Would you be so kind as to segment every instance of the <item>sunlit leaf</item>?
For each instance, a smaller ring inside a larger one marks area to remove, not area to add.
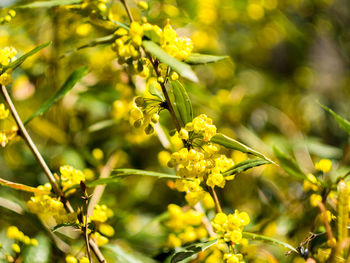
[[[252,240],[258,240],[273,244],[277,245],[282,246],[299,254],[299,252],[292,246],[286,243],[273,238],[262,235],[247,232],[243,232],[243,237]]]
[[[41,194],[45,193],[45,192],[33,187],[22,184],[11,182],[7,180],[0,178],[0,185],[1,185],[17,190],[29,192],[36,193],[41,193]]]
[[[171,263],[174,263],[179,262],[203,251],[215,244],[216,244],[218,240],[216,239],[214,240],[192,244],[183,248],[181,248],[177,251],[175,253],[172,257],[171,259]]]
[[[203,54],[195,53],[193,53],[183,61],[189,64],[194,65],[210,63],[216,62],[230,57],[228,56],[219,56]]]
[[[165,101],[164,95],[163,95],[162,91],[157,88],[155,84],[156,83],[158,82],[151,82],[148,89],[149,93],[154,96],[157,97],[163,101]]]
[[[32,119],[38,116],[43,114],[49,110],[54,103],[64,96],[74,87],[76,83],[80,81],[83,76],[85,76],[89,68],[85,66],[76,70],[71,74],[63,85],[52,97],[42,104],[43,105],[24,122],[25,125],[29,123]]]
[[[225,171],[223,175],[226,176],[237,174],[252,168],[266,164],[270,164],[270,162],[266,160],[262,159],[248,159],[246,160],[241,162],[235,165],[231,168],[226,171]]]
[[[32,262],[39,263],[45,263],[49,262],[51,251],[51,243],[49,238],[43,234],[39,234],[38,236],[35,236],[35,238],[38,242],[38,246],[28,246],[25,250],[23,254],[23,263],[34,263]]]
[[[9,69],[14,69],[21,65],[27,58],[37,53],[38,52],[51,44],[51,41],[50,41],[36,47],[23,55],[12,62],[6,66],[2,69],[2,73]]]
[[[334,112],[334,111],[327,107],[327,106],[320,104],[322,108],[323,108],[332,115],[337,122],[340,127],[344,130],[350,135],[350,122]]]
[[[66,227],[79,227],[79,224],[77,223],[61,223],[63,224],[59,224],[55,226],[52,230],[54,232],[55,232],[60,229]]]
[[[142,43],[143,47],[149,52],[157,58],[158,58],[160,62],[164,63],[170,66],[173,70],[177,72],[182,76],[192,81],[197,82],[198,82],[198,78],[192,70],[190,66],[185,63],[179,61],[165,52],[160,46],[153,42],[148,40],[144,40]]]
[[[38,1],[23,5],[17,6],[15,7],[18,8],[47,8],[57,6],[69,5],[73,4],[77,4],[82,2],[82,0],[53,0],[51,1]]]
[[[176,107],[179,113],[181,119],[184,125],[187,123],[192,121],[193,117],[193,111],[191,102],[186,90],[183,86],[179,81],[171,81],[174,97],[174,107]]]
[[[220,133],[217,133],[216,135],[211,138],[211,142],[213,142],[223,146],[227,148],[237,150],[241,152],[251,154],[258,157],[263,159],[269,162],[270,163],[275,164],[275,163],[264,155],[250,148],[242,143],[239,142],[227,136]]]

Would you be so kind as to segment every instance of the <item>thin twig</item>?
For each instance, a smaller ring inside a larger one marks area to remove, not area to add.
[[[330,225],[328,221],[328,218],[326,210],[324,204],[321,202],[317,202],[317,204],[322,214],[322,220],[325,226],[327,235],[328,237],[329,242],[330,242],[332,247],[336,246],[335,245],[334,238]]]
[[[129,18],[130,22],[133,22],[134,20],[131,13],[129,8],[126,2],[126,0],[120,0],[124,6],[125,9]]]
[[[61,201],[64,205],[66,210],[70,213],[74,212],[74,211],[68,200],[64,196],[56,180],[51,171],[32,140],[21,120],[13,103],[11,98],[8,93],[6,87],[0,84],[1,92],[4,98],[17,125],[19,130],[18,131],[32,152],[48,179],[55,193],[59,196]],[[94,241],[90,238],[89,243],[93,250],[100,263],[105,263],[106,261],[98,247]]]

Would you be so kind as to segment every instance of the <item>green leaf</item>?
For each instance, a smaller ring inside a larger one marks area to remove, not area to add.
[[[192,53],[189,57],[184,60],[184,62],[189,63],[187,64],[194,65],[203,64],[216,62],[230,57],[228,56],[219,56],[203,54],[196,53]]]
[[[160,46],[153,42],[148,40],[144,40],[142,43],[145,50],[149,52],[157,58],[159,59],[159,61],[168,65],[175,71],[179,73],[182,76],[194,82],[198,82],[198,78],[192,70],[190,66],[185,63],[179,61],[165,52]]]
[[[165,179],[178,179],[182,178],[176,175],[162,173],[156,172],[146,171],[134,169],[116,169],[111,173],[115,175],[113,175],[106,178],[103,178],[92,181],[85,184],[89,187],[93,187],[99,185],[109,184],[118,182],[120,179],[129,176],[138,175],[155,177]],[[76,186],[79,187],[79,185]]]
[[[163,101],[165,101],[164,95],[163,95],[162,91],[157,88],[155,84],[156,83],[158,82],[151,82],[148,89],[149,93],[154,96],[157,97]]]
[[[84,45],[78,47],[74,49],[70,50],[66,52],[62,55],[61,54],[60,59],[65,57],[69,55],[74,52],[78,51],[85,48],[94,47],[100,45],[113,43],[117,38],[118,37],[114,34],[111,34],[106,36],[94,39],[88,43]]]
[[[55,226],[52,230],[52,232],[55,232],[60,229],[64,227],[77,227],[81,226],[77,223],[61,223],[63,224],[59,224]]]
[[[270,164],[270,162],[266,160],[262,159],[247,159],[235,165],[226,171],[225,171],[223,175],[226,176],[234,175],[235,174],[240,173],[249,169],[266,164]]]
[[[15,8],[47,8],[57,6],[69,5],[73,4],[77,4],[82,2],[82,0],[54,0],[50,1],[38,1],[23,5],[18,6]]]
[[[171,263],[174,263],[179,262],[201,252],[205,250],[211,246],[217,243],[218,239],[213,240],[204,242],[195,243],[180,249],[180,250],[175,252],[171,259]]]
[[[255,240],[259,240],[274,244],[281,246],[282,246],[299,254],[299,252],[292,246],[286,243],[273,238],[262,235],[247,232],[243,232],[243,237],[248,239]]]
[[[51,251],[51,243],[49,238],[42,234],[40,234],[34,238],[38,241],[38,246],[28,246],[25,250],[23,254],[23,263],[34,263],[32,262],[39,263],[45,263],[49,262]]]
[[[267,161],[272,164],[276,164],[275,163],[264,155],[258,152],[239,142],[227,136],[220,133],[217,133],[216,135],[211,138],[211,142],[216,143],[225,147],[231,149],[237,150],[242,152],[245,153],[251,154]]]
[[[50,41],[36,47],[30,51],[18,58],[14,61],[12,62],[8,65],[3,68],[1,74],[5,72],[7,70],[11,68],[12,69],[14,69],[21,65],[27,58],[37,53],[38,52],[51,44],[51,41]]]
[[[193,117],[193,111],[191,102],[186,90],[183,86],[179,81],[171,81],[172,89],[173,87],[174,100],[175,100],[173,104],[177,109],[179,113],[181,119],[184,125],[188,124],[187,123],[192,121]]]
[[[86,66],[76,70],[71,74],[63,85],[52,97],[42,104],[43,105],[24,122],[24,125],[28,124],[32,119],[47,112],[53,104],[65,95],[74,87],[76,83],[80,81],[83,76],[86,75],[88,69]]]
[[[119,246],[115,244],[109,244],[104,246],[103,245],[104,252],[108,251],[112,254],[113,258],[113,262],[130,263],[153,263],[157,262],[152,259],[138,253],[134,253],[136,252],[134,251],[127,252],[124,250]]]
[[[309,181],[306,175],[302,171],[298,164],[291,158],[281,151],[276,147],[273,148],[275,154],[279,161],[282,168],[290,175],[303,180],[307,180]]]
[[[326,106],[320,103],[319,103],[321,107],[331,114],[337,122],[340,127],[344,130],[350,135],[350,122],[337,114],[332,110]]]

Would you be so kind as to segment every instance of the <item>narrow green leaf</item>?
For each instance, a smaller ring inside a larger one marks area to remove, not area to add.
[[[219,56],[203,54],[196,53],[192,53],[189,57],[184,60],[184,62],[189,63],[187,64],[194,65],[203,64],[216,62],[230,57],[228,56]]]
[[[52,97],[42,104],[43,105],[24,122],[24,125],[28,124],[32,119],[47,112],[53,104],[65,95],[74,87],[76,83],[80,81],[83,76],[87,74],[88,69],[86,66],[76,70],[71,74],[63,85]]]
[[[174,263],[179,262],[196,254],[205,250],[211,246],[217,243],[218,239],[213,240],[204,242],[195,243],[180,249],[180,250],[175,252],[171,259],[171,263]]]
[[[275,154],[279,161],[282,168],[290,175],[303,180],[308,180],[307,176],[302,171],[298,164],[291,158],[281,151],[276,147],[273,148]]]
[[[172,89],[173,87],[174,101],[174,105],[178,110],[181,119],[184,125],[188,124],[187,123],[192,121],[193,117],[193,111],[191,102],[186,90],[183,86],[179,81],[171,81]]]
[[[23,254],[23,263],[34,263],[32,262],[39,263],[48,263],[50,258],[51,250],[51,243],[49,238],[43,234],[38,234],[40,235],[35,236],[35,238],[38,242],[38,246],[28,246],[25,250]]]
[[[52,230],[52,232],[55,232],[60,229],[64,227],[79,227],[79,224],[77,223],[61,223],[63,224],[59,224],[55,226]]]
[[[78,51],[85,48],[94,47],[100,45],[113,43],[117,38],[117,36],[113,34],[111,34],[109,35],[91,40],[89,43],[85,44],[74,49],[68,51],[64,53],[64,54],[60,56],[60,59],[65,57],[69,55],[74,52]]]
[[[25,54],[18,58],[14,61],[10,63],[10,64],[6,66],[2,69],[2,73],[9,69],[14,69],[21,65],[27,58],[33,55],[51,44],[51,41],[50,41],[36,47]]]
[[[262,235],[247,232],[243,232],[243,237],[249,239],[254,240],[258,240],[263,241],[281,246],[282,246],[299,254],[299,252],[292,246],[286,243],[273,238]]]
[[[223,175],[226,176],[234,175],[235,174],[240,173],[249,169],[266,164],[270,164],[270,162],[266,160],[262,159],[247,159],[235,165],[226,171],[225,171]]]
[[[350,135],[350,122],[339,115],[337,114],[332,110],[326,106],[320,103],[319,103],[321,107],[331,114],[337,122],[340,127],[344,130]]]
[[[239,142],[227,136],[220,133],[217,133],[216,135],[211,138],[211,142],[213,142],[223,146],[227,148],[236,150],[256,156],[265,160],[272,164],[276,164],[274,162],[264,155],[258,152]]]
[[[82,0],[52,0],[50,1],[38,1],[23,5],[17,6],[15,7],[18,8],[47,8],[57,6],[69,5],[73,4],[77,4],[82,2]]]
[[[148,176],[160,178],[165,179],[180,179],[181,177],[174,175],[156,172],[146,171],[134,169],[114,169],[112,173],[113,175],[106,178],[103,178],[92,181],[85,184],[89,187],[93,187],[99,185],[103,185],[110,184],[118,182],[122,178],[129,176],[139,175],[142,176]],[[79,187],[79,185],[76,186]]]
[[[96,123],[92,125],[87,128],[88,132],[92,133],[98,131],[102,130],[103,129],[108,128],[117,124],[118,122],[114,119],[108,119]]]
[[[142,43],[144,48],[162,62],[170,66],[173,70],[177,72],[182,76],[194,82],[198,82],[198,78],[192,70],[190,66],[185,63],[179,61],[165,52],[160,46],[153,42],[148,40],[144,40]]]
[[[125,177],[135,175],[148,176],[166,179],[178,179],[182,178],[176,175],[169,174],[157,172],[140,170],[136,169],[116,169],[112,171],[112,174],[114,174],[118,176],[119,177]]]

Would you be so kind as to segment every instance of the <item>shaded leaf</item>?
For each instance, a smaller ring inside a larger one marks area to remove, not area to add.
[[[183,86],[179,81],[171,81],[174,97],[174,107],[176,107],[179,113],[181,119],[184,125],[188,124],[187,123],[192,121],[193,117],[193,111],[191,102],[186,90]]]
[[[340,127],[344,130],[350,135],[350,122],[339,115],[337,114],[332,110],[326,106],[322,104],[320,104],[320,106],[332,115],[337,122]]]
[[[178,179],[182,178],[176,175],[162,173],[156,172],[146,171],[134,169],[116,169],[111,173],[115,175],[113,175],[106,178],[103,178],[99,179],[86,183],[87,187],[91,187],[99,185],[110,184],[118,182],[120,179],[124,177],[136,175],[147,176],[155,177],[165,179]],[[76,186],[79,187],[79,185]]]
[[[59,57],[62,58],[63,58],[69,55],[74,52],[78,51],[85,48],[94,47],[98,45],[109,44],[114,42],[117,37],[115,34],[111,34],[106,36],[94,39],[88,43],[84,45],[78,47],[74,49],[68,51]]]
[[[144,40],[142,43],[144,48],[153,55],[157,58],[158,58],[160,62],[164,63],[170,66],[173,70],[177,72],[182,76],[192,81],[197,82],[198,82],[198,78],[192,70],[190,66],[185,63],[179,61],[165,52],[160,46],[153,42],[148,40]]]
[[[203,54],[195,53],[190,53],[192,54],[183,61],[189,64],[194,65],[210,63],[216,62],[230,57],[228,56],[219,56]]]
[[[217,243],[218,239],[213,240],[204,242],[195,243],[180,249],[180,250],[175,252],[171,259],[171,263],[174,263],[179,262],[196,254],[205,250],[211,246]]]
[[[0,178],[0,185],[2,185],[13,189],[18,190],[35,193],[41,193],[41,194],[45,193],[45,192],[33,187],[18,183],[16,183]]]
[[[23,55],[3,68],[1,74],[5,72],[7,70],[11,68],[12,69],[14,69],[21,65],[27,58],[35,54],[41,50],[48,46],[53,42],[49,41],[36,47]]]
[[[23,259],[23,263],[34,263],[32,262],[39,263],[45,263],[49,262],[51,251],[51,244],[50,239],[43,234],[39,234],[38,236],[35,236],[35,238],[38,242],[38,246],[29,246],[25,249]]]
[[[216,135],[211,138],[211,142],[213,142],[223,146],[230,149],[234,149],[242,152],[245,153],[251,154],[258,157],[263,159],[269,162],[270,163],[275,164],[275,163],[264,155],[258,152],[239,142],[227,136],[220,133],[217,133]]]
[[[235,165],[226,171],[225,171],[223,175],[226,176],[237,174],[252,168],[266,164],[270,164],[270,162],[266,160],[262,159],[247,159]]]
[[[55,232],[60,229],[64,227],[78,227],[81,225],[78,223],[61,223],[63,224],[59,224],[55,226],[52,230],[52,232]]]
[[[273,149],[276,156],[279,161],[282,168],[290,175],[303,180],[307,180],[309,181],[307,177],[296,162],[291,158],[281,151],[276,147],[273,148]]]
[[[71,74],[63,85],[52,97],[42,104],[43,105],[24,122],[24,125],[28,124],[32,119],[38,116],[43,114],[49,110],[53,104],[65,95],[74,87],[76,83],[80,81],[83,76],[86,75],[88,69],[86,66],[76,70]]]
[[[82,2],[82,0],[52,0],[50,1],[38,1],[23,5],[17,6],[15,7],[18,8],[47,8],[57,6],[69,5],[73,4],[77,4]]]
[[[270,243],[277,245],[282,246],[299,254],[299,252],[292,246],[286,243],[273,238],[262,235],[247,232],[243,232],[243,237],[249,239],[254,240],[258,240]]]

